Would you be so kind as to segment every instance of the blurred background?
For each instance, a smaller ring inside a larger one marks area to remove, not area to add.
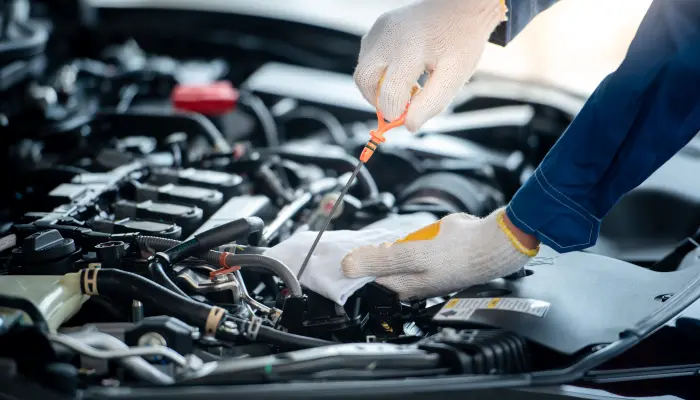
[[[584,94],[592,92],[600,80],[620,63],[637,28],[652,0],[562,0],[539,16],[506,49],[491,44],[486,51],[480,66],[480,70],[504,75],[515,78],[547,83]],[[140,6],[232,11],[239,13],[274,15],[280,18],[309,22],[355,33],[362,33],[368,30],[379,15],[389,10],[413,2],[410,0],[217,0],[91,0],[91,4],[115,7],[127,7]]]
[[[513,77],[547,83],[586,94],[592,92],[600,81],[617,67],[622,60],[639,24],[652,0],[563,0],[539,16],[512,42],[505,48],[492,45],[486,51],[480,66],[482,70],[495,72]]]

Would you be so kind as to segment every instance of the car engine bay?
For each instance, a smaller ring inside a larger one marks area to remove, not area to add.
[[[654,392],[638,380],[692,377],[699,368],[698,340],[696,319],[676,317],[700,297],[700,182],[692,177],[700,164],[696,139],[648,181],[624,198],[604,221],[598,245],[588,251],[559,254],[545,247],[521,272],[441,298],[400,301],[395,293],[373,282],[362,287],[341,306],[301,285],[291,267],[263,253],[298,232],[319,230],[339,192],[350,177],[374,121],[374,111],[354,88],[350,65],[338,68],[324,55],[299,47],[297,57],[279,56],[295,47],[262,35],[235,36],[249,25],[241,24],[223,40],[214,25],[210,48],[174,36],[165,27],[182,21],[159,9],[130,14],[124,9],[100,10],[101,24],[80,27],[94,29],[89,45],[65,46],[78,35],[71,27],[77,17],[55,11],[63,5],[39,4],[25,18],[3,19],[0,44],[0,127],[5,171],[0,212],[0,375],[2,389],[16,398],[141,398],[151,396],[194,399],[211,393],[289,398],[290,393],[386,396],[433,391],[436,384],[448,391],[522,387],[572,383],[630,394]],[[476,75],[448,110],[415,135],[397,129],[362,171],[332,219],[330,230],[357,230],[418,215],[433,221],[455,211],[484,216],[507,203],[530,175],[584,103],[585,98],[550,87],[493,76]],[[327,47],[351,41],[347,54],[356,50],[360,40],[328,36]],[[311,33],[301,26],[288,40]],[[148,31],[146,20],[164,18]]]

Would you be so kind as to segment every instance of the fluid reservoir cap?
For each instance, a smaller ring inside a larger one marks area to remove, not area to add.
[[[181,84],[176,86],[171,93],[171,101],[174,108],[178,110],[197,112],[206,115],[212,116],[225,114],[233,110],[236,106],[239,96],[239,92],[227,81],[219,81],[214,83],[204,84]]]
[[[24,239],[21,249],[16,249],[23,263],[33,263],[52,260],[68,256],[76,251],[76,246],[74,240],[63,238],[57,230],[47,230],[32,234]]]

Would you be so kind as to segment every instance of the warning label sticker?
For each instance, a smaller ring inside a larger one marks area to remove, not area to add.
[[[544,317],[550,307],[550,303],[543,301],[531,299],[517,298],[455,298],[448,301],[442,308],[433,318],[433,320],[440,321],[465,321],[469,319],[476,310],[486,310],[490,309],[497,310],[501,310],[526,314],[538,317]]]

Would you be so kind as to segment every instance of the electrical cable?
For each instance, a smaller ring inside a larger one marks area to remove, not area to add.
[[[120,349],[100,350],[86,344],[75,338],[68,335],[57,333],[49,333],[47,337],[49,341],[60,344],[69,348],[88,357],[99,359],[120,359],[128,357],[159,356],[169,360],[177,364],[182,367],[189,367],[186,358],[168,347],[162,346],[150,346],[132,347],[125,349]]]

